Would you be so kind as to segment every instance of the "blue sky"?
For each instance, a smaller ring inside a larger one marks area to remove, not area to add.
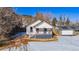
[[[79,8],[77,7],[17,7],[15,8],[14,8],[16,13],[18,14],[25,15],[29,15],[36,16],[34,15],[38,12],[45,13],[51,13],[53,16],[54,18],[54,16],[58,18],[57,19],[62,15],[63,15],[70,18],[71,21],[79,21]]]

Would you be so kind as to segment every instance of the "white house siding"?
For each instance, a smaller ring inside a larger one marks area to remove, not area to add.
[[[30,34],[31,32],[30,31],[30,27],[32,27],[41,22],[39,19],[38,21],[37,21],[32,24],[27,26],[26,29],[26,34]],[[33,27],[33,32],[35,32],[35,29]]]
[[[52,28],[52,26],[45,22],[42,22],[41,25],[36,26],[36,28]]]
[[[74,35],[74,30],[62,30],[61,33],[63,35]]]
[[[42,29],[47,28],[45,29],[52,29],[52,26],[46,22],[43,22],[39,20],[34,23],[26,27],[27,32],[26,30],[26,32],[30,37],[37,34],[48,34],[52,34],[52,31],[49,32],[49,30],[46,31],[48,32],[44,33],[44,29],[43,31],[38,30],[40,31],[38,33],[36,32],[36,28]],[[30,27],[34,28],[33,29],[33,32],[30,32]]]
[[[43,32],[45,31],[40,31],[35,33],[38,34],[52,34],[52,31],[49,32],[48,30],[46,33]]]
[[[30,26],[26,27],[26,34],[29,34],[30,32],[30,27],[28,27]]]
[[[31,38],[31,36],[36,34],[36,30],[37,29],[33,28],[33,32],[30,32],[30,26],[28,26],[27,28],[26,26],[26,31],[27,29],[26,34],[28,34]]]
[[[30,25],[28,26],[32,27],[36,25],[42,21],[39,20]]]
[[[35,27],[35,28],[39,28],[40,30],[40,28],[45,29],[43,28],[50,29],[52,29],[52,26],[45,22],[42,22],[41,24]],[[48,31],[48,30],[46,31],[48,32],[44,33],[44,31],[39,31],[39,34],[49,34],[53,33]]]

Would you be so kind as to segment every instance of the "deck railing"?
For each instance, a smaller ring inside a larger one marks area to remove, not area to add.
[[[54,38],[30,38],[29,41],[34,41],[43,42],[46,41],[44,42],[51,41],[57,41],[58,40],[57,37],[52,37]]]

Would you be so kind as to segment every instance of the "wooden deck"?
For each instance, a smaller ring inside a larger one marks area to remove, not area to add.
[[[57,37],[54,37],[52,38],[43,39],[39,38],[31,38],[27,41],[32,42],[46,42],[53,41],[57,41],[58,40]]]
[[[21,46],[21,44],[25,45],[23,44],[28,44],[28,42],[44,42],[57,41],[58,40],[56,36],[52,38],[47,39],[43,39],[37,38],[39,39],[35,38],[30,38],[26,36],[24,37],[17,38],[14,40],[10,41],[8,45],[0,47],[0,50],[7,49],[5,48],[17,47]]]

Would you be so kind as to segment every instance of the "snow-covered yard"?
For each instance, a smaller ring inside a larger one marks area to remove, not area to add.
[[[6,48],[0,51],[27,51],[27,45],[20,45],[22,46],[15,48],[17,47]]]
[[[15,47],[3,49],[2,51],[79,51],[79,35],[77,36],[62,36],[58,37],[58,41],[46,42],[29,42],[28,45],[23,45],[19,47],[16,49]]]
[[[78,51],[79,49],[79,36],[61,36],[57,38],[59,39],[59,40],[55,42],[56,41],[52,42],[54,41],[50,42],[29,42],[28,46],[28,50],[31,51]]]

